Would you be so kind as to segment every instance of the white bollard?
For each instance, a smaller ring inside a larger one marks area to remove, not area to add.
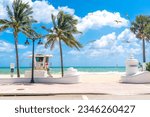
[[[143,63],[142,66],[142,70],[145,71],[146,71],[146,63]]]
[[[10,65],[10,76],[13,77],[14,75],[14,71],[15,65],[16,64],[12,63]]]
[[[138,61],[136,58],[135,60],[132,54],[130,57],[126,62],[126,75],[128,76],[136,74],[138,71]]]

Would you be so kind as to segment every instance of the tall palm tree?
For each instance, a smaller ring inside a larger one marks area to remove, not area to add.
[[[150,23],[145,27],[144,32],[146,36],[146,40],[150,42]]]
[[[15,45],[16,57],[16,61],[17,73],[17,77],[20,77],[19,66],[18,48],[18,36],[19,32],[23,32],[25,35],[32,23],[37,22],[31,17],[33,16],[31,16],[33,12],[32,9],[28,3],[25,3],[21,0],[14,0],[13,5],[12,3],[12,7],[11,9],[8,5],[7,8],[8,19],[0,19],[0,25],[1,23],[0,30],[1,31],[2,31],[6,29],[11,28],[13,29],[13,33]]]
[[[146,61],[145,48],[145,44],[146,36],[144,32],[144,30],[147,25],[150,21],[150,18],[148,16],[140,15],[138,16],[137,16],[135,21],[131,23],[131,25],[130,30],[135,34],[138,39],[142,40],[143,55],[143,63],[147,62]]]
[[[74,34],[82,33],[78,31],[76,27],[77,23],[77,21],[72,15],[68,14],[66,14],[62,11],[61,11],[56,15],[58,16],[54,16],[52,13],[52,18],[53,28],[51,29],[47,29],[46,27],[42,26],[42,28],[46,30],[47,32],[48,30],[48,34],[46,35],[47,41],[45,45],[45,47],[49,47],[49,45],[51,50],[53,49],[56,42],[60,43],[59,44],[60,56],[61,65],[61,69],[62,77],[64,76],[63,63],[63,59],[62,42],[63,42],[68,46],[72,48],[74,47],[78,49],[82,47],[82,45],[75,39]]]

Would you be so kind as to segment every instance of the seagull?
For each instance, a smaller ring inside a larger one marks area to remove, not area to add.
[[[117,20],[113,20],[118,24],[118,23],[122,23],[122,21]]]
[[[127,40],[123,40],[124,43],[131,43],[131,42]]]

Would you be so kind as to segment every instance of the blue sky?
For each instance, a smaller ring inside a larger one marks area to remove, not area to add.
[[[110,0],[56,0],[40,1],[32,0],[34,1],[28,0],[22,0],[28,2],[32,6],[34,11],[33,16],[38,22],[37,24],[34,24],[34,26],[39,27],[38,31],[43,34],[47,33],[40,28],[41,25],[45,25],[45,26],[50,28],[52,27],[51,20],[51,13],[56,15],[60,9],[64,11],[64,12],[72,14],[79,21],[77,26],[78,30],[82,31],[84,33],[80,35],[75,35],[76,38],[82,43],[84,47],[80,51],[74,50],[76,49],[71,49],[63,45],[64,65],[67,66],[114,66],[117,64],[120,66],[124,66],[126,60],[131,52],[135,54],[133,55],[140,61],[142,61],[142,50],[141,41],[140,41],[134,37],[136,36],[129,31],[130,22],[126,15],[127,13],[130,17],[130,20],[133,21],[137,15],[143,14],[144,15],[150,15],[150,1],[146,0],[126,0],[122,2],[121,0],[114,0],[116,1]],[[13,39],[12,30],[8,29],[3,32],[0,32],[0,58],[1,56],[0,66],[4,67],[9,66],[10,63],[15,62],[14,40]],[[19,34],[19,56],[20,66],[26,67],[27,66],[31,66],[31,61],[27,56],[31,54],[32,46],[25,46],[24,43],[26,38],[23,34]],[[50,49],[46,49],[42,46],[36,46],[36,53],[54,54],[52,55],[54,56],[51,60],[52,66],[59,66],[60,64],[59,49],[56,43],[55,49],[51,52]],[[7,5],[11,5],[13,0],[0,0],[0,18],[7,18],[7,14],[5,9]],[[146,49],[147,61],[150,61],[150,44],[147,42]],[[125,43],[125,39],[131,42],[132,43]],[[121,23],[116,23],[115,20],[121,21]],[[47,41],[43,38],[43,42]]]

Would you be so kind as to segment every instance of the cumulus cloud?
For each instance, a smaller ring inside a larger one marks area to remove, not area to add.
[[[69,51],[69,54],[76,55],[87,55],[91,57],[101,57],[113,55],[119,56],[117,55],[126,55],[126,56],[130,54],[131,52],[136,55],[141,54],[141,48],[138,39],[136,39],[134,35],[128,30],[130,29],[126,29],[123,31],[118,35],[114,32],[111,33],[103,36],[101,38],[89,43],[80,51],[73,50]],[[130,43],[126,43],[124,40],[126,39],[127,42],[130,41]]]
[[[137,40],[135,36],[129,29],[125,29],[125,30],[121,32],[118,36],[118,37],[119,40],[130,41],[128,42],[132,41],[136,41]]]
[[[47,23],[51,22],[51,13],[53,13],[57,11],[52,5],[49,5],[47,1],[36,1],[32,2],[32,0],[23,0],[24,2],[28,2],[33,8],[33,13],[34,11],[33,15],[34,19],[35,19],[39,22],[42,22]],[[0,9],[1,11],[0,18],[7,18],[7,14],[6,7],[7,5],[11,6],[13,2],[13,0],[1,0],[0,3]]]
[[[53,6],[48,4],[48,2],[44,1],[35,1],[35,3],[34,1],[32,5],[33,7],[33,18],[37,20],[38,22],[42,22],[47,23],[51,22],[51,15],[52,13],[55,14],[57,13],[57,11]]]
[[[84,31],[90,29],[98,28],[102,28],[103,26],[107,26],[119,28],[120,27],[126,26],[128,25],[128,21],[120,16],[120,13],[116,12],[115,13],[109,12],[105,10],[100,11],[100,10],[90,13],[88,13],[85,17],[81,18],[81,17],[75,15],[75,10],[70,8],[67,6],[63,6],[56,8],[52,5],[48,3],[49,2],[44,0],[42,1],[37,1],[27,0],[23,0],[24,2],[28,2],[33,8],[33,15],[34,19],[35,19],[39,22],[46,23],[50,23],[51,21],[51,15],[52,13],[56,15],[60,10],[64,10],[63,11],[72,15],[74,15],[75,18],[79,20],[79,22],[77,26],[80,31]],[[11,5],[13,1],[14,0],[1,0],[0,3],[0,10],[2,11],[0,15],[0,18],[5,18],[7,17],[7,13],[5,7],[6,9],[6,5]],[[115,20],[122,21],[119,23],[115,22]]]
[[[0,18],[7,18],[7,13],[4,6],[0,3]]]
[[[63,10],[65,12],[69,13],[73,15],[74,13],[74,9],[68,8],[68,6],[60,7],[57,8],[59,9],[53,8],[55,7],[47,2],[49,1],[44,0],[40,1],[38,0],[34,1],[30,0],[23,0],[23,2],[28,2],[33,8],[33,17],[39,22],[50,23],[51,21],[51,16],[52,12],[54,14],[58,13],[59,10]],[[11,6],[14,0],[0,0],[0,18],[7,18],[7,13],[6,8],[7,4],[9,6]]]
[[[74,9],[68,8],[68,6],[63,6],[65,7],[58,7],[59,12],[60,11],[63,11],[72,15],[74,15],[75,11]]]
[[[102,36],[101,39],[99,39],[95,41],[94,42],[89,44],[91,47],[96,48],[107,48],[114,43],[114,42],[116,38],[116,35],[114,31],[113,33],[106,35]]]
[[[0,52],[11,52],[15,49],[14,48],[13,44],[6,42],[2,40],[0,40]]]
[[[38,22],[49,23],[51,22],[51,14],[52,14],[56,15],[60,10],[75,16],[75,18],[79,19],[79,17],[74,15],[75,11],[75,10],[68,7],[69,6],[64,6],[56,8],[52,5],[50,4],[46,1],[34,1],[36,2],[32,2],[33,11],[33,15],[34,19],[36,19]]]
[[[105,10],[100,11],[99,9],[98,11],[96,11],[92,13],[88,13],[86,16],[81,19],[78,25],[78,29],[81,31],[84,31],[90,29],[102,28],[104,26],[108,26],[117,28],[127,26],[128,24],[128,20],[125,20],[127,19],[121,17],[119,12],[114,12],[116,13],[109,12]],[[121,21],[118,23],[114,20]]]
[[[117,38],[118,40],[124,43],[126,43],[126,45],[131,45],[137,48],[140,48],[139,41],[136,37],[129,29],[126,29],[120,33]]]
[[[10,52],[14,51],[15,47],[14,48],[14,44],[7,42],[3,40],[0,40],[0,52]],[[19,44],[18,47],[20,49],[26,49],[27,47],[23,45]]]
[[[54,14],[55,15],[61,10],[67,13],[69,13],[73,15],[74,15],[74,11],[75,13],[74,9],[68,8],[68,6],[60,7],[56,8],[52,5],[47,2],[49,1],[44,0],[40,1],[36,0],[38,1],[27,0],[23,0],[24,2],[28,2],[33,8],[33,18],[39,22],[46,23],[50,23],[51,21],[51,14]],[[0,18],[7,18],[6,6],[9,5],[9,6],[12,5],[13,1],[14,0],[1,0],[0,3],[0,12],[1,10]],[[76,17],[78,18],[77,15]]]

